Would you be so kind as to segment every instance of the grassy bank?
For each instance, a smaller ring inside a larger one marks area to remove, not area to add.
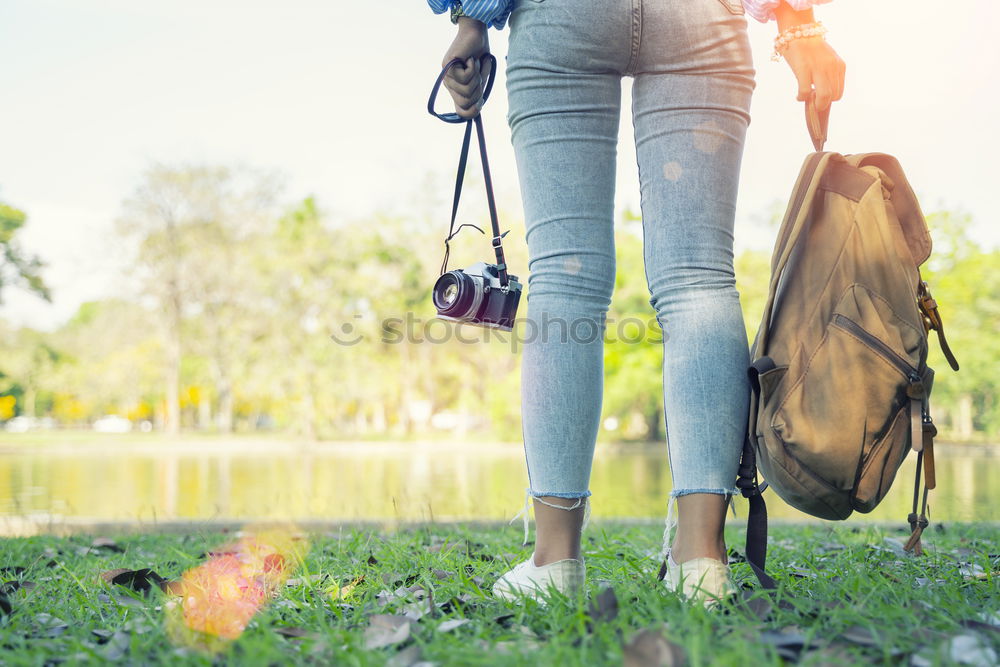
[[[775,526],[768,566],[783,587],[774,599],[761,594],[738,552],[733,554],[735,576],[746,587],[740,601],[714,613],[685,606],[655,581],[660,532],[657,526],[598,523],[587,529],[588,600],[553,599],[547,606],[502,603],[489,596],[490,585],[510,564],[528,556],[531,546],[519,547],[519,528],[441,524],[408,528],[390,535],[354,529],[312,535],[305,561],[238,639],[227,644],[213,661],[236,664],[413,665],[423,660],[438,665],[530,665],[781,664],[991,664],[1000,654],[1000,546],[996,525],[942,525],[927,532],[925,556],[916,558],[901,553],[904,532],[869,526]],[[204,562],[207,553],[234,537],[221,532],[190,532],[185,534],[127,535],[94,541],[94,536],[0,539],[0,580],[5,581],[0,618],[0,665],[35,665],[110,660],[142,664],[212,664],[213,658],[193,648],[175,646],[168,637],[163,618],[169,599],[146,568],[171,581]],[[735,527],[727,534],[731,545],[742,545],[743,531]],[[117,567],[140,572],[112,579],[108,573]]]

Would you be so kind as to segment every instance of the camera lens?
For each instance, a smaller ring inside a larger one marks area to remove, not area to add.
[[[442,296],[442,301],[449,306],[453,304],[458,295],[459,291],[457,285],[453,283],[451,283],[444,288],[444,292]]]
[[[482,290],[478,282],[460,269],[443,274],[438,279],[434,287],[432,296],[434,304],[440,315],[458,319],[466,318],[474,316],[482,300]]]

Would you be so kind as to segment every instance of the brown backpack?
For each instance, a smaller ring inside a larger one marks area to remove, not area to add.
[[[915,196],[895,158],[881,153],[846,155],[821,151],[822,141],[813,133],[818,152],[808,155],[794,189],[773,252],[768,300],[752,351],[750,417],[738,484],[751,503],[746,556],[766,587],[774,583],[765,573],[766,510],[759,494],[767,485],[794,508],[823,519],[847,519],[854,511],[871,512],[884,497],[909,449],[918,452],[913,512],[909,519],[913,532],[906,548],[920,553],[920,534],[926,526],[927,490],[934,488],[933,437],[936,431],[927,405],[934,373],[927,365],[928,333],[934,328],[951,367],[959,368],[946,342],[937,308],[918,270],[931,252],[931,237]],[[918,513],[921,468],[924,473],[923,501]],[[766,483],[756,483],[758,467]]]

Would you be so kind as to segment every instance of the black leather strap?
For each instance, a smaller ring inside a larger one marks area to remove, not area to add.
[[[749,505],[745,550],[747,562],[765,589],[776,589],[776,583],[766,572],[767,532],[767,515],[766,504],[762,496],[763,491],[767,488],[767,484],[758,484],[757,477],[756,458],[753,444],[748,436],[745,440],[738,472],[737,486],[744,497],[748,499]]]
[[[447,272],[447,264],[450,253],[450,242],[464,226],[472,227],[484,233],[482,229],[472,223],[465,223],[455,227],[458,209],[467,164],[473,124],[476,130],[484,176],[484,181],[489,209],[493,236],[492,243],[495,253],[500,284],[506,288],[509,279],[502,246],[503,235],[500,231],[484,135],[481,113],[470,119],[463,118],[456,113],[437,113],[433,107],[440,87],[449,69],[456,65],[461,65],[465,62],[457,57],[444,66],[434,85],[427,104],[428,112],[443,121],[450,123],[465,123],[466,125],[456,178],[449,232],[445,240],[445,252],[441,269],[442,274]],[[491,63],[490,74],[483,92],[483,102],[487,100],[492,90],[496,73],[496,58],[487,52],[480,61],[481,65],[485,60]]]
[[[767,536],[767,509],[762,494],[767,487],[767,483],[758,483],[755,445],[753,441],[754,434],[749,428],[744,443],[738,471],[737,487],[749,503],[745,551],[747,561],[763,587],[770,590],[776,588],[776,583],[766,572]],[[775,362],[769,356],[761,356],[747,369],[754,400],[753,404],[759,403],[761,390],[758,376],[776,367]]]

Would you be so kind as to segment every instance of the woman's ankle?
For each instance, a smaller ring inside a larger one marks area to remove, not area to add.
[[[679,516],[671,550],[674,562],[678,564],[698,558],[710,558],[727,563],[727,551],[724,536],[725,516],[728,497],[722,494],[702,493],[693,493],[677,497],[677,507]]]
[[[707,557],[727,563],[727,548],[723,539],[721,538],[716,542],[703,542],[695,543],[685,542],[678,538],[674,540],[673,544],[670,551],[673,561],[678,564],[698,558]]]
[[[587,500],[578,498],[569,499],[548,496],[537,499],[534,506],[536,523],[535,565],[540,566],[569,558],[580,560],[581,534]]]
[[[569,559],[582,560],[579,545],[575,549],[570,547],[557,548],[537,550],[533,553],[532,561],[535,566],[539,567],[562,560]]]

